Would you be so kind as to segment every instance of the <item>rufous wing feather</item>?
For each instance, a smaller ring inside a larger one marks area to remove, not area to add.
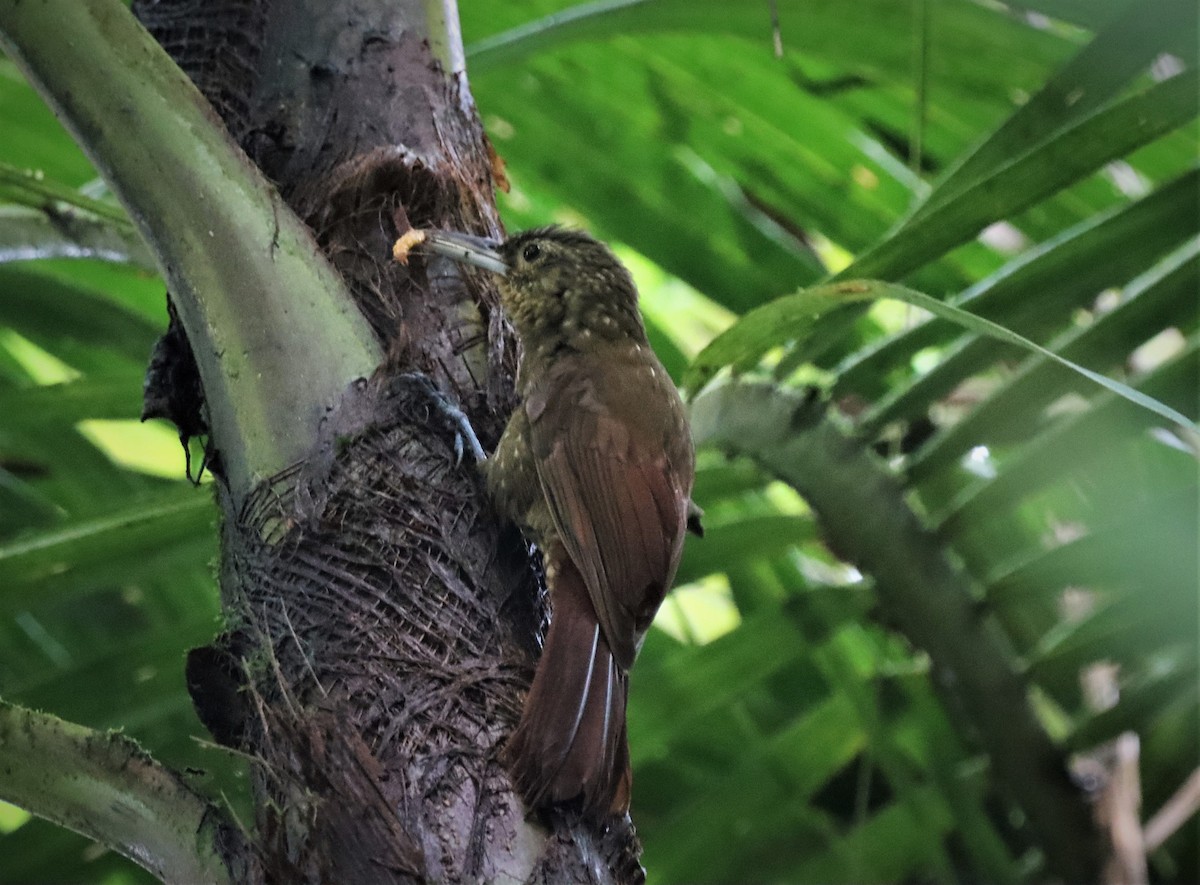
[[[626,365],[599,352],[600,366],[583,355],[553,368],[541,386],[529,391],[524,402],[538,479],[554,527],[553,542],[545,550],[552,607],[550,630],[520,723],[506,750],[518,789],[532,806],[582,797],[585,812],[626,811],[631,788],[625,714],[628,673],[647,630],[674,577],[687,525],[693,464],[690,440],[674,388],[663,386],[650,399],[657,411],[628,395],[634,384],[644,384],[651,364]]]
[[[600,623],[622,670],[631,667],[645,632],[671,584],[682,549],[689,508],[692,463],[689,440],[675,453],[664,447],[666,416],[609,407],[613,398],[594,374],[562,382],[539,419],[531,422],[539,479],[561,542],[583,577]],[[571,410],[570,420],[562,420],[561,410]]]

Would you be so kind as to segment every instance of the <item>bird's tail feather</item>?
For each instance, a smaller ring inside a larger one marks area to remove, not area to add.
[[[542,654],[518,725],[504,751],[516,787],[530,808],[579,799],[584,813],[595,818],[628,810],[631,781],[625,717],[628,675],[619,669],[599,625],[581,576],[568,559],[556,572],[552,588],[552,617]]]

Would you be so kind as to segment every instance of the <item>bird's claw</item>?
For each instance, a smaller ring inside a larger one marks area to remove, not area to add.
[[[469,420],[460,408],[439,392],[440,400],[439,406],[444,416],[454,425],[455,431],[454,438],[455,466],[460,465],[463,458],[465,446],[469,444],[472,456],[476,463],[481,463],[486,460],[486,454]]]
[[[407,373],[399,379],[411,383],[425,395],[439,414],[450,424],[454,432],[453,445],[456,466],[461,464],[468,445],[472,456],[478,464],[486,460],[486,454],[466,414],[447,395],[437,388],[427,376],[419,373]]]

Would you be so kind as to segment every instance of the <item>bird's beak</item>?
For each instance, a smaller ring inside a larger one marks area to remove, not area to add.
[[[425,236],[423,245],[428,251],[502,275],[506,274],[509,268],[505,260],[498,250],[499,241],[450,231],[428,231]]]

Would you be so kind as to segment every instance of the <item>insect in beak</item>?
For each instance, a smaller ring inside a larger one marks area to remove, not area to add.
[[[397,253],[398,260],[403,260],[412,247],[422,245],[425,251],[434,253],[502,275],[508,272],[508,264],[498,250],[499,241],[451,231],[430,230],[410,232],[397,243],[394,254],[398,251],[403,253],[403,258]]]

